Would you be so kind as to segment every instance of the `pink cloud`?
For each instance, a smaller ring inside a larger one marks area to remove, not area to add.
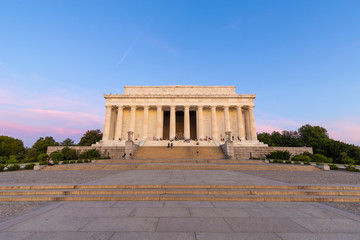
[[[280,132],[284,130],[270,125],[259,124],[255,127],[257,128],[257,132],[261,133],[264,132],[271,133],[275,131],[276,131]]]
[[[358,120],[359,124],[353,123],[357,121],[355,120],[357,119],[353,119],[354,122],[351,122],[347,120],[339,120],[325,124],[328,131],[331,138],[349,143],[354,143],[352,144],[360,145],[360,120]]]
[[[7,122],[1,121],[0,124],[0,128],[1,134],[5,134],[16,135],[16,136],[21,135],[29,135],[41,133],[42,134],[46,134],[50,133],[67,136],[69,135],[73,135],[77,134],[84,133],[84,129],[72,129],[61,127],[52,127],[36,126],[28,124],[24,124],[11,122]]]
[[[98,124],[103,124],[104,121],[102,116],[91,114],[80,112],[67,112],[55,110],[39,109],[24,109],[24,111],[32,113],[34,113],[37,115],[32,115],[33,118],[42,119],[52,119],[70,121],[71,125],[72,124],[78,123],[87,125],[90,122]]]

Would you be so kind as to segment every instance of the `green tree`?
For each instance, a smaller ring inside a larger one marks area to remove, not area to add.
[[[48,145],[49,146],[59,146],[59,143],[55,141],[53,137],[49,136],[45,137],[46,138],[41,137],[34,143],[33,148],[35,148],[36,149],[38,154],[45,153],[46,153]]]
[[[41,162],[46,161],[49,159],[49,155],[45,154],[47,153],[41,153],[43,154],[39,154],[37,158],[37,159],[39,162],[43,161]]]
[[[81,139],[79,143],[80,146],[90,146],[95,143],[100,141],[102,138],[102,134],[100,130],[98,129],[96,130],[87,130],[86,132]]]
[[[299,128],[299,132],[302,145],[309,146],[313,147],[315,153],[320,153],[324,152],[319,149],[323,149],[327,142],[330,140],[326,129],[322,127],[318,126],[312,126],[308,124]]]
[[[86,151],[81,154],[80,154],[79,158],[81,159],[85,159],[98,158],[100,157],[100,152],[96,149],[92,149],[87,151]]]
[[[73,140],[69,138],[67,138],[62,142],[59,144],[62,146],[71,146],[75,145]]]
[[[25,151],[25,158],[27,162],[35,162],[37,159],[38,153],[36,148],[27,148]]]
[[[72,149],[68,147],[66,147],[62,149],[61,153],[62,153],[65,160],[72,160],[77,159],[77,157],[76,150]]]
[[[25,151],[24,145],[22,140],[21,140],[6,136],[0,136],[0,156],[5,156],[9,157],[10,155],[14,155],[18,156],[20,154]]]
[[[58,152],[54,151],[56,152],[52,152],[50,155],[51,158],[55,161],[60,161],[64,160],[64,154],[62,152]]]

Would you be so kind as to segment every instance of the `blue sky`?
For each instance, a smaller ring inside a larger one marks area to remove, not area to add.
[[[105,113],[103,93],[123,93],[123,85],[235,85],[239,94],[257,94],[255,113],[258,131],[294,130],[307,123],[325,127],[333,138],[358,145],[360,141],[360,2],[347,0],[330,1],[311,0],[190,1],[34,1],[4,0],[0,2],[0,135],[12,136],[24,140],[26,146],[30,146],[41,136],[54,136],[59,142],[68,137],[77,141],[87,129],[102,129]]]

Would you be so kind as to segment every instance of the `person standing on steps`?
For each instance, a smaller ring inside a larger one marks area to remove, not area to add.
[[[171,141],[171,148],[173,148],[173,143]]]
[[[170,148],[170,142],[168,142],[168,148]]]

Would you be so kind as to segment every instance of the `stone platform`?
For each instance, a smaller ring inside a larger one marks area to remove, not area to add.
[[[8,185],[0,184],[1,199],[13,200],[17,199],[25,201],[50,201],[36,209],[25,212],[0,223],[0,240],[63,239],[92,239],[115,240],[119,239],[182,240],[272,239],[278,240],[313,239],[339,240],[337,239],[360,239],[360,215],[333,207],[319,199],[348,199],[358,201],[360,185],[290,184],[235,171],[217,170],[213,171],[193,170],[144,170],[140,171],[121,171],[105,177],[79,184],[26,184]],[[292,202],[285,202],[279,198],[292,199]],[[221,197],[222,199],[210,199],[209,197]],[[302,199],[309,199],[305,203]],[[234,199],[234,194],[239,199]]]

